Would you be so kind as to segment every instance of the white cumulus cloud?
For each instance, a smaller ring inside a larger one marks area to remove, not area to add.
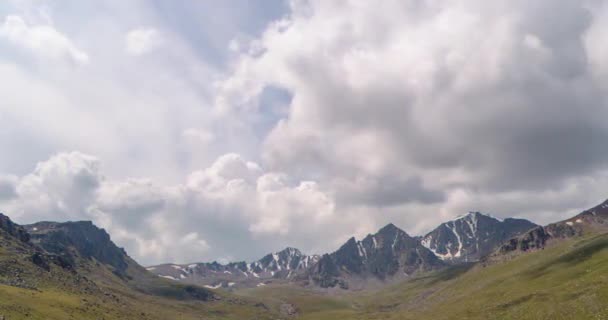
[[[51,25],[45,25],[39,24],[35,25],[27,23],[24,18],[18,15],[10,15],[5,17],[3,24],[0,27],[0,37],[4,38],[13,44],[17,45],[31,51],[37,55],[47,57],[62,59],[68,59],[72,62],[78,64],[85,64],[89,62],[89,58],[88,54],[77,47],[67,36],[56,29]]]
[[[335,249],[351,235],[362,236],[391,221],[412,234],[421,234],[445,220],[474,209],[500,216],[520,216],[542,224],[564,218],[605,199],[608,185],[608,113],[607,4],[602,1],[387,0],[380,2],[290,1],[286,12],[254,22],[256,31],[239,29],[252,14],[219,19],[203,19],[213,7],[202,4],[164,4],[159,7],[119,0],[108,6],[87,2],[67,11],[49,9],[44,18],[18,10],[0,22],[0,96],[0,149],[7,150],[1,159],[0,198],[1,209],[21,222],[40,220],[93,219],[142,263],[222,259],[250,259],[288,245],[318,253]],[[87,63],[87,69],[53,63],[32,63],[31,57]],[[224,18],[234,11],[221,9]]]

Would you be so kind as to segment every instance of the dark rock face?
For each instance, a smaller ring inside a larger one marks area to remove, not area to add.
[[[30,240],[30,236],[25,228],[12,222],[10,218],[1,213],[0,214],[0,229],[8,233],[8,235],[12,236],[23,242],[27,242]]]
[[[502,221],[487,215],[482,214],[478,212],[472,212],[467,215],[442,224],[422,238],[422,244],[443,260],[450,263],[471,262],[478,261],[483,257],[493,252],[498,248],[506,241],[537,227],[537,225],[527,220],[508,218]]]
[[[88,221],[84,222],[68,222],[64,223],[46,222],[41,222],[34,224],[25,226],[30,234],[32,242],[48,252],[60,256],[56,259],[64,264],[71,265],[75,265],[77,257],[81,257],[87,259],[94,259],[101,263],[111,266],[117,274],[121,274],[125,272],[128,266],[127,256],[125,252],[114,244],[105,230],[98,228]]]
[[[312,272],[313,274],[313,278],[318,285],[325,288],[339,286],[345,289],[347,288],[346,284],[338,279],[340,275],[340,271],[337,265],[332,257],[328,254],[324,254],[318,263],[314,268]]]
[[[550,237],[557,238],[561,238],[563,239],[572,237],[582,235],[582,229],[570,224],[566,222],[561,222],[559,223],[551,224],[544,227],[545,231]]]
[[[544,227],[539,226],[519,236],[508,240],[499,248],[498,253],[523,252],[539,249],[543,249],[551,239],[565,239],[577,236],[582,235],[582,229],[568,222],[558,222]]]
[[[49,272],[52,264],[54,264],[64,269],[73,270],[73,265],[60,256],[47,252],[42,248],[37,246],[31,242],[31,235],[27,232],[25,227],[12,222],[12,220],[6,216],[0,213],[0,229],[11,238],[16,239],[26,245],[20,248],[22,249],[12,248],[21,253],[25,253],[30,254],[31,263]]]
[[[548,233],[547,233],[544,227],[539,226],[531,230],[516,238],[512,238],[500,247],[499,252],[504,253],[515,251],[527,251],[536,249],[540,249],[544,248],[546,243],[552,236]]]
[[[352,277],[363,278],[372,278],[383,280],[398,276],[408,276],[416,272],[437,269],[445,265],[429,250],[423,246],[418,239],[410,237],[407,233],[390,223],[373,235],[369,235],[361,241],[357,241],[353,238],[349,239],[345,244],[332,254],[324,255],[310,273],[310,277],[321,287],[333,287],[338,285],[343,288],[348,287],[348,278]]]
[[[44,256],[43,254],[37,252],[32,255],[32,262],[39,267],[47,271],[51,270],[47,260]]]
[[[531,250],[544,248],[552,239],[565,239],[583,235],[588,230],[601,230],[605,231],[608,227],[608,200],[569,219],[555,223],[550,224],[544,227],[537,227],[522,235],[511,239],[504,244],[497,253],[505,253],[517,251],[523,252]]]

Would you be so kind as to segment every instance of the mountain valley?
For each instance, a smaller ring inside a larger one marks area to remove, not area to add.
[[[89,222],[41,222],[23,226],[14,223],[6,215],[0,215],[0,315],[7,319],[101,319],[155,319],[258,319],[459,319],[465,317],[472,319],[569,319],[608,314],[608,305],[602,302],[608,297],[608,234],[608,201],[568,219],[542,227],[523,219],[497,219],[476,211],[444,223],[423,236],[413,237],[391,223],[360,240],[351,238],[334,252],[318,255],[307,255],[292,247],[269,254],[254,262],[171,264],[142,267],[112,241],[108,233]]]
[[[478,212],[472,212],[453,220],[442,224],[422,237],[413,237],[391,223],[380,229],[377,233],[368,235],[359,241],[352,237],[334,252],[320,255],[304,255],[296,248],[287,248],[281,251],[269,254],[254,262],[235,262],[224,265],[216,262],[181,265],[177,264],[167,264],[148,267],[149,271],[165,278],[182,282],[202,285],[210,289],[227,288],[240,288],[264,286],[270,283],[292,283],[304,286],[327,288],[360,289],[406,279],[412,275],[444,268],[449,265],[477,261],[493,252],[508,240],[515,238],[538,226],[528,220],[508,218],[503,221]]]

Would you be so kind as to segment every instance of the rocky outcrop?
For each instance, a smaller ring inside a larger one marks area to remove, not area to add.
[[[537,249],[541,249],[545,247],[546,243],[552,236],[548,233],[547,233],[544,227],[539,226],[531,230],[518,237],[510,239],[500,247],[499,252],[502,253],[506,253],[514,251],[527,251]]]
[[[508,240],[500,248],[497,253],[500,254],[515,252],[524,252],[537,249],[541,249],[545,247],[553,240],[570,238],[584,235],[587,231],[600,231],[605,232],[608,228],[608,200],[571,218],[555,223],[553,223],[543,227],[539,226],[521,235]]]
[[[0,230],[4,231],[9,235],[16,238],[22,242],[29,242],[30,236],[24,227],[21,226],[12,222],[10,218],[1,213],[0,214]]]
[[[105,264],[113,268],[114,272],[123,276],[128,266],[128,257],[123,249],[119,248],[111,241],[110,237],[106,231],[96,227],[91,221],[82,221],[78,222],[67,222],[63,223],[49,222],[41,222],[24,226],[31,235],[31,242],[48,252],[58,256],[58,260],[70,265],[76,265],[77,259],[82,258],[90,260],[94,259],[98,262]]]

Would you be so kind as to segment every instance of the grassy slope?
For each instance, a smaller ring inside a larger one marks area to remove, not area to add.
[[[463,266],[421,277],[377,291],[360,292],[334,296],[324,295],[314,291],[287,286],[266,287],[241,291],[240,300],[224,294],[219,302],[183,302],[141,294],[124,285],[112,284],[85,292],[58,287],[55,282],[58,273],[50,277],[36,270],[25,270],[37,275],[37,290],[24,289],[0,285],[0,314],[10,319],[237,319],[277,319],[276,313],[282,303],[291,303],[297,307],[300,320],[345,319],[582,319],[608,319],[608,234],[565,241],[538,252],[521,255],[506,262],[487,266]],[[272,311],[255,305],[253,300],[262,300]],[[0,248],[0,261],[10,256]]]
[[[51,288],[44,288],[38,291],[0,285],[0,314],[12,320],[25,319],[56,320],[113,319],[206,319],[272,319],[263,309],[254,307],[248,304],[233,303],[224,301],[206,302],[181,302],[144,295],[129,293],[125,295],[117,295],[118,299],[95,295],[73,294]]]
[[[4,247],[0,246],[0,307],[0,314],[11,320],[29,319],[52,320],[85,320],[148,319],[152,320],[181,319],[185,320],[204,319],[276,319],[264,306],[256,305],[255,301],[243,298],[237,299],[226,293],[215,293],[221,299],[212,301],[184,301],[141,293],[116,278],[104,267],[91,263],[87,277],[80,277],[53,265],[51,271],[44,271],[30,262],[30,254],[19,249],[23,247],[19,242],[4,239]],[[157,289],[171,297],[184,290],[182,285],[169,280],[152,277],[143,284],[149,288]],[[22,288],[1,284],[18,278],[25,279],[24,286],[36,289]],[[89,279],[96,279],[94,283]]]
[[[330,296],[286,287],[266,288],[241,293],[267,299],[267,303],[275,308],[280,304],[278,300],[292,303],[298,307],[302,319],[448,319],[608,319],[608,235],[598,235],[561,242],[544,250],[519,256],[505,262],[484,267],[478,266],[463,266],[421,277],[378,291],[337,296]]]

